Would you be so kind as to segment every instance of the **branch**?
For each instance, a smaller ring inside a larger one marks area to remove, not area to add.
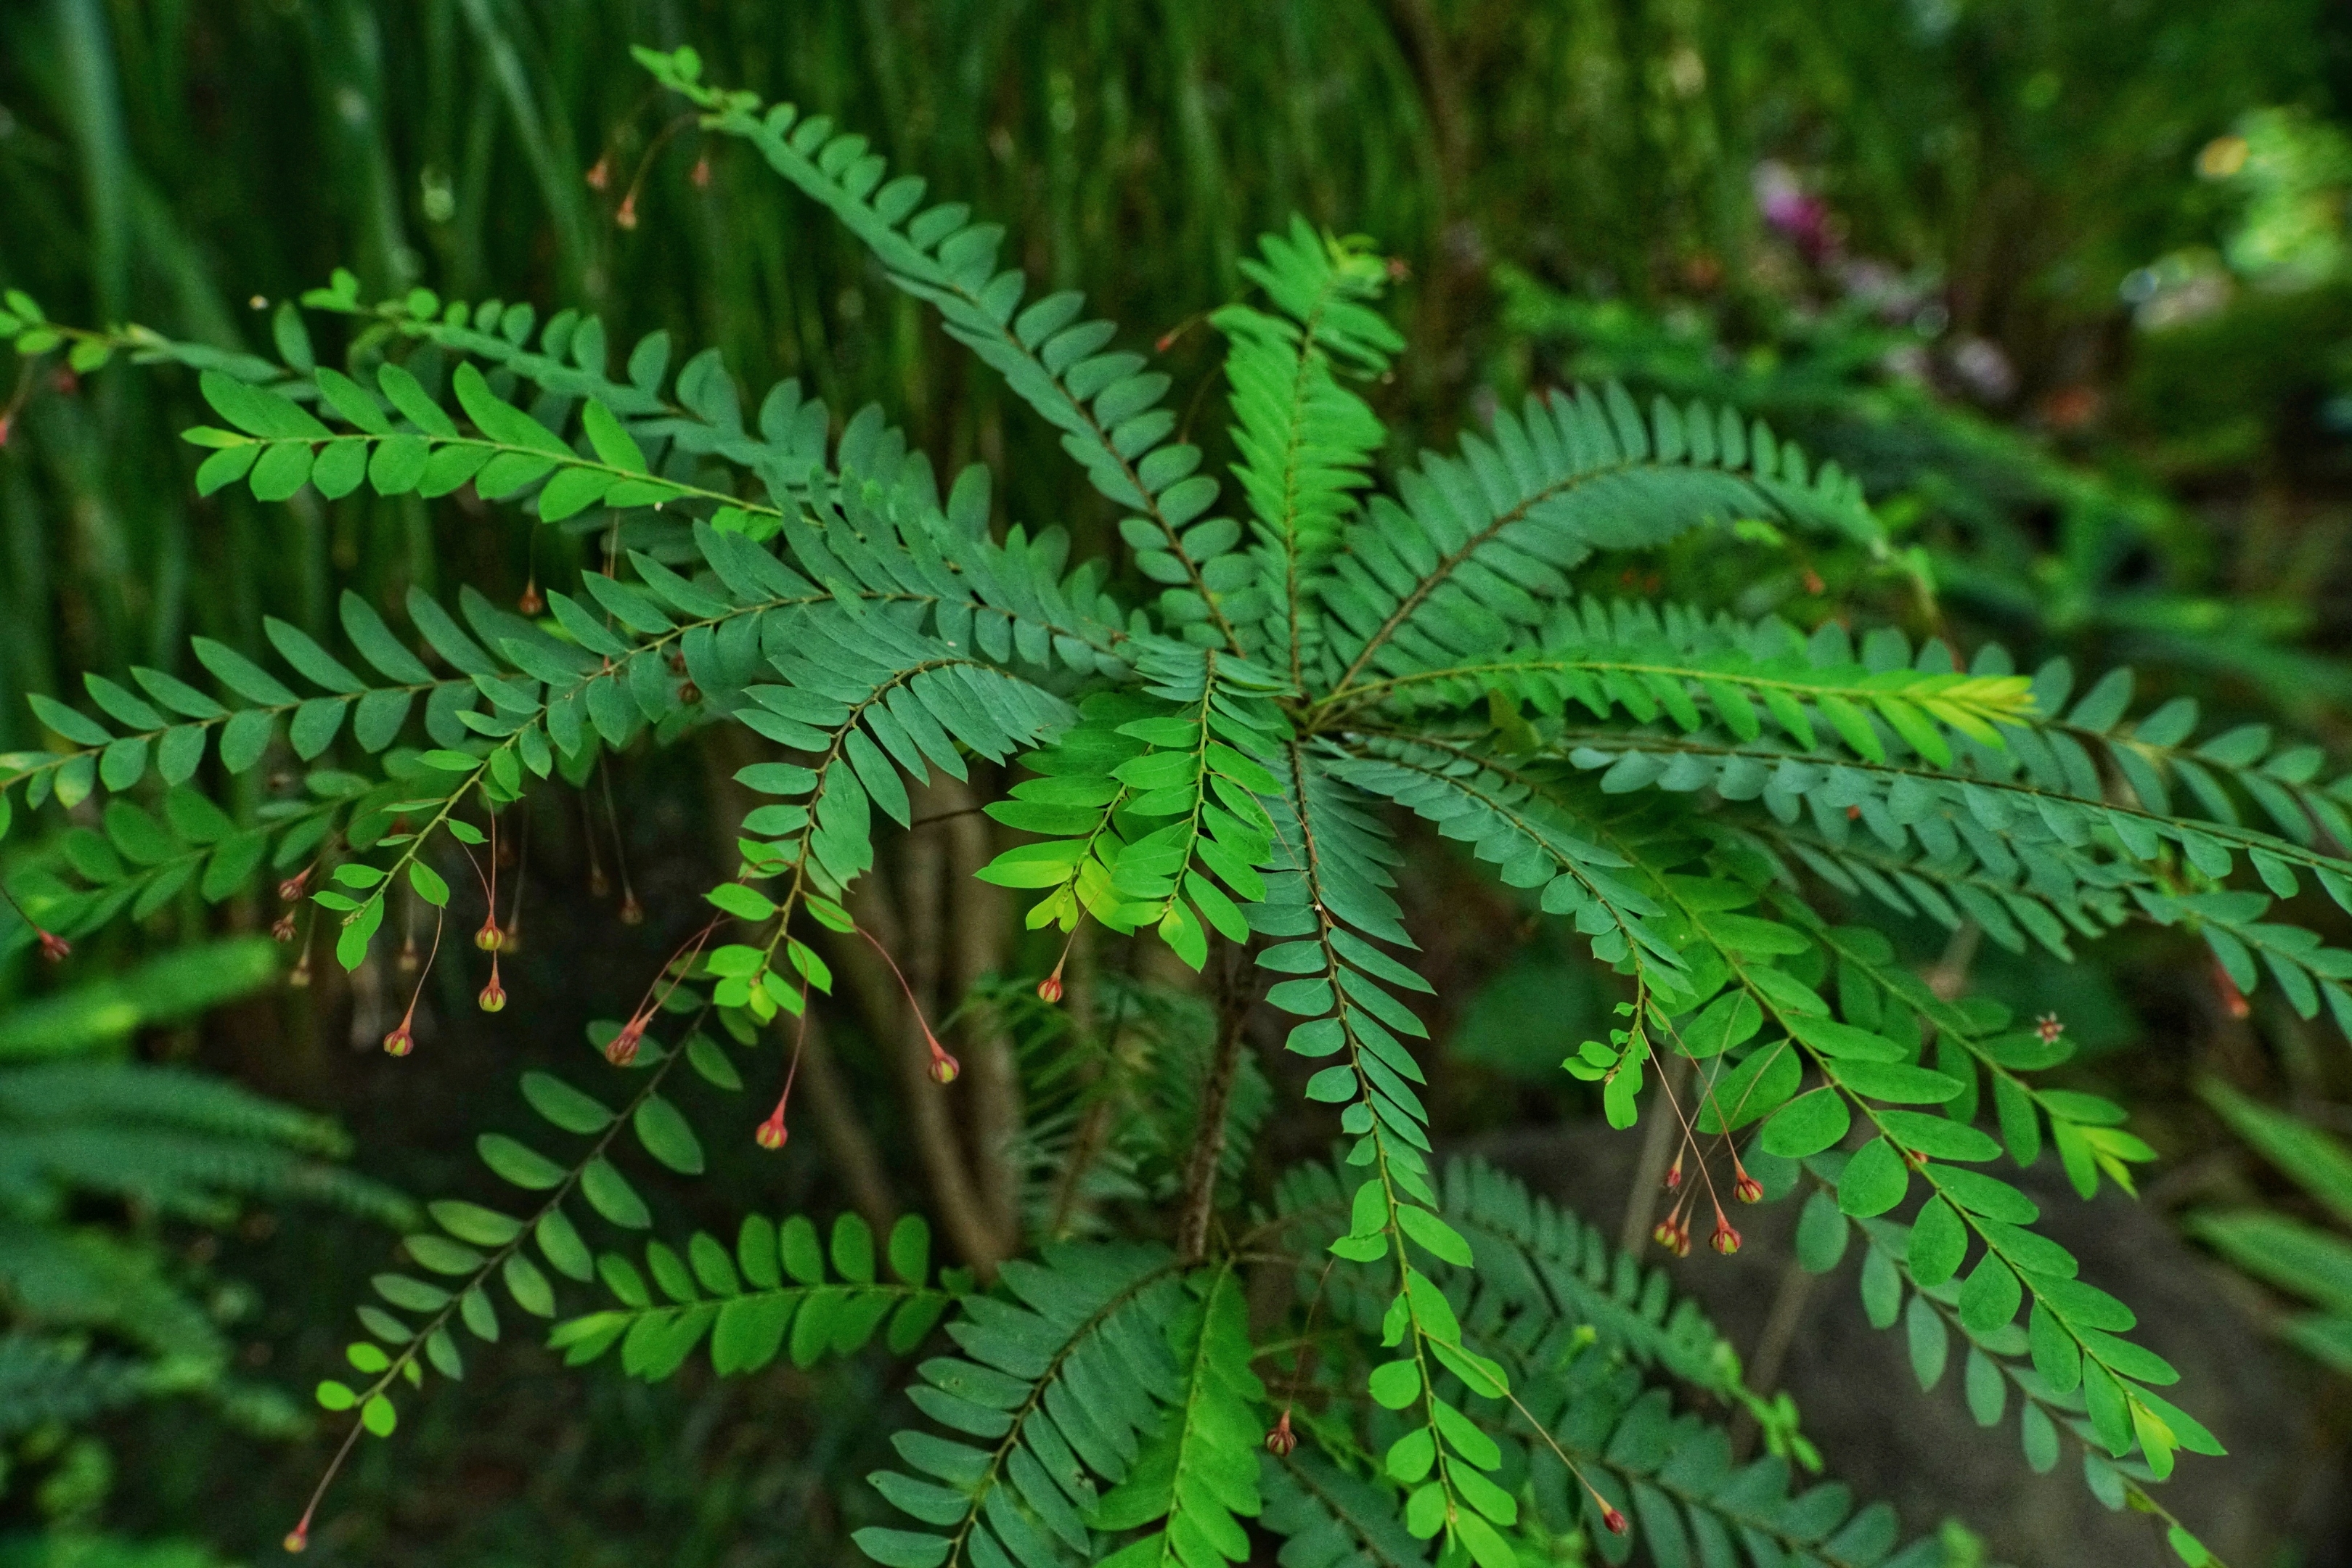
[[[1186,1163],[1185,1189],[1175,1241],[1179,1256],[1190,1263],[1204,1258],[1220,1170],[1227,1142],[1227,1110],[1240,1064],[1244,1027],[1256,991],[1247,949],[1220,938],[1217,1038],[1199,1102],[1198,1123]]]

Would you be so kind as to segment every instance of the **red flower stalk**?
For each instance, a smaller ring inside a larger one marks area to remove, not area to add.
[[[785,1122],[789,1100],[804,1043],[808,1023],[808,981],[804,976],[802,990],[801,1005],[793,1051],[780,1097],[770,1115],[754,1131],[755,1142],[763,1149],[781,1150],[790,1136]]]
[[[1286,1457],[1297,1448],[1299,1439],[1291,1426],[1290,1411],[1286,1408],[1279,1416],[1276,1425],[1267,1434],[1265,1439],[1265,1446],[1269,1453],[1277,1458]]]
[[[883,958],[900,984],[909,1007],[923,1034],[931,1057],[927,1068],[929,1076],[942,1087],[950,1084],[961,1075],[961,1063],[941,1046],[924,1016],[911,987],[891,956],[877,940],[861,926],[857,930]]]

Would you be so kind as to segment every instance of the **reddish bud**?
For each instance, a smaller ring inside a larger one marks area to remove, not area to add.
[[[1679,1153],[1664,1177],[1664,1185],[1666,1191],[1672,1192],[1679,1189],[1684,1179],[1682,1156]]]
[[[1687,1257],[1690,1247],[1687,1226],[1678,1218],[1670,1216],[1653,1230],[1653,1239],[1663,1247],[1679,1257]]]
[[[699,704],[702,700],[702,695],[698,685],[690,679],[681,684],[678,693],[679,701],[683,706],[691,707]]]
[[[1734,1184],[1735,1196],[1739,1202],[1750,1204],[1760,1202],[1765,1194],[1760,1182],[1743,1170],[1738,1173]]]
[[[504,934],[493,916],[487,916],[484,923],[474,935],[474,944],[480,950],[492,952],[499,952],[503,944]]]
[[[1602,1523],[1612,1535],[1623,1536],[1628,1532],[1629,1525],[1624,1514],[1613,1506],[1604,1505],[1602,1512]]]
[[[38,933],[39,945],[44,958],[51,963],[58,963],[70,955],[72,950],[69,942],[56,934],[46,930],[40,930]]]
[[[1058,1005],[1064,997],[1064,986],[1058,971],[1042,980],[1036,988],[1036,994],[1041,1000],[1049,1005]]]
[[[625,197],[615,215],[615,222],[620,228],[632,231],[637,226],[638,221],[635,206],[635,194],[634,190]]]
[[[931,1043],[931,1060],[929,1067],[929,1074],[934,1081],[943,1086],[952,1084],[960,1075],[961,1067],[957,1058],[940,1047],[934,1039]]]
[[[293,902],[301,898],[306,887],[309,873],[307,869],[281,881],[278,889],[278,895],[282,902]]]
[[[1265,1446],[1269,1452],[1277,1458],[1286,1457],[1297,1448],[1299,1439],[1292,1429],[1289,1411],[1286,1409],[1280,1415],[1276,1425],[1267,1434],[1265,1439]]]
[[[601,191],[608,187],[610,180],[610,170],[608,158],[601,156],[585,174],[585,183],[593,189]]]
[[[632,926],[641,925],[646,918],[644,909],[632,890],[625,893],[618,912],[618,918],[623,924]]]
[[[502,1011],[507,1002],[507,995],[500,984],[497,966],[495,963],[488,983],[478,995],[478,1004],[483,1012],[495,1013]]]
[[[545,608],[545,601],[533,577],[528,584],[517,602],[518,612],[527,617],[536,617],[542,614]]]
[[[646,1018],[639,1016],[632,1018],[604,1048],[605,1058],[612,1066],[626,1068],[632,1064],[638,1054],[646,1024]]]
[[[690,174],[690,181],[697,189],[707,188],[710,183],[711,172],[709,156],[706,153],[698,158]]]
[[[401,1024],[383,1038],[383,1048],[387,1054],[398,1058],[412,1054],[415,1044],[409,1022],[405,1017]]]
[[[294,913],[289,910],[274,922],[270,928],[273,938],[280,943],[290,943],[296,937],[296,921]]]
[[[289,1553],[299,1553],[306,1550],[308,1542],[308,1526],[307,1522],[286,1534],[282,1542],[283,1549]]]
[[[1740,1233],[1728,1224],[1727,1220],[1718,1215],[1717,1223],[1710,1237],[1710,1245],[1720,1254],[1727,1257],[1737,1253],[1741,1244]]]
[[[755,1129],[754,1140],[759,1147],[771,1151],[782,1149],[786,1143],[789,1134],[784,1121],[784,1108],[781,1105]]]

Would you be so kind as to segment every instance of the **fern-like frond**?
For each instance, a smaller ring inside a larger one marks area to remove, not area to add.
[[[1202,519],[1219,498],[1216,480],[1196,472],[1202,454],[1191,445],[1168,444],[1177,421],[1161,405],[1171,380],[1133,353],[1103,351],[1116,331],[1107,321],[1080,321],[1084,298],[1074,290],[1051,295],[1022,308],[1028,281],[1018,268],[997,269],[1000,226],[972,223],[963,203],[922,206],[926,182],[909,174],[884,183],[887,163],[864,136],[840,132],[828,116],[802,117],[791,104],[761,109],[755,96],[701,84],[699,59],[639,48],[637,56],[658,80],[702,108],[705,128],[749,141],[785,179],[828,209],[875,255],[893,284],[940,310],[948,331],[1003,376],[1008,386],[1064,434],[1063,444],[1097,490],[1130,514],[1121,526],[1145,574],[1169,584],[1160,600],[1162,616],[1193,640],[1243,650],[1237,626],[1262,618],[1265,607],[1254,602],[1255,565],[1236,549],[1240,530],[1227,518]]]
[[[1184,1386],[1168,1341],[1171,1323],[1199,1304],[1165,1251],[1131,1246],[1048,1246],[1038,1262],[1009,1262],[1002,1275],[1014,1300],[971,1296],[949,1329],[965,1354],[926,1361],[909,1396],[926,1415],[958,1436],[919,1430],[899,1433],[895,1442],[903,1462],[929,1479],[887,1469],[870,1478],[885,1499],[929,1530],[867,1528],[856,1534],[860,1548],[887,1568],[948,1568],[1008,1563],[1032,1568],[1094,1559],[1096,1543],[1087,1522],[1106,1486],[1116,1487],[1138,1465],[1146,1439]]]
[[[1309,657],[1301,641],[1313,626],[1300,604],[1305,577],[1321,567],[1336,548],[1385,430],[1366,403],[1339,384],[1332,365],[1335,356],[1358,374],[1380,374],[1402,339],[1364,302],[1377,297],[1383,270],[1378,259],[1321,240],[1302,218],[1294,217],[1288,235],[1263,239],[1263,260],[1245,263],[1245,273],[1268,292],[1279,316],[1236,304],[1217,312],[1212,320],[1233,343],[1225,363],[1234,419],[1235,476],[1250,505],[1265,565],[1260,584],[1274,610],[1262,633],[1299,686]]]
[[[1488,439],[1466,438],[1460,458],[1433,457],[1397,479],[1401,504],[1378,498],[1317,590],[1327,610],[1328,666],[1319,687],[1336,700],[1363,681],[1454,664],[1507,647],[1513,628],[1536,626],[1570,588],[1565,574],[1597,549],[1652,547],[1701,523],[1769,513],[1875,541],[1878,531],[1852,481],[1831,466],[1814,476],[1796,448],[1780,447],[1760,425],[1750,434],[1733,416],[1696,409],[1688,416],[1661,402],[1645,422],[1622,387],[1529,399],[1522,412],[1498,411]]]
[[[125,1358],[88,1353],[42,1335],[12,1331],[0,1334],[0,1438],[10,1438],[54,1424],[77,1422],[141,1398],[151,1387],[151,1370]]]
[[[1097,1529],[1116,1532],[1149,1526],[1148,1531],[1101,1561],[1107,1568],[1140,1568],[1173,1564],[1181,1568],[1213,1568],[1219,1560],[1245,1563],[1253,1554],[1250,1539],[1239,1518],[1255,1517],[1264,1507],[1257,1486],[1265,1390],[1251,1369],[1252,1351],[1243,1287],[1229,1265],[1207,1270],[1186,1282],[1194,1299],[1170,1327],[1171,1349],[1178,1369],[1175,1392],[1159,1428],[1144,1444],[1132,1468],[1097,1504],[1091,1523]]]
[[[820,1247],[816,1227],[803,1215],[777,1223],[755,1215],[745,1216],[733,1251],[703,1231],[692,1236],[683,1255],[658,1240],[646,1243],[645,1274],[616,1253],[599,1259],[599,1275],[620,1306],[568,1320],[555,1328],[549,1339],[572,1366],[593,1361],[618,1342],[625,1372],[653,1383],[673,1374],[708,1334],[712,1369],[721,1374],[756,1373],[786,1352],[793,1366],[807,1368],[824,1355],[854,1353],[880,1331],[893,1354],[904,1354],[925,1338],[967,1281],[931,1277],[928,1225],[917,1215],[901,1217],[883,1248],[895,1284],[878,1277],[873,1231],[855,1214],[837,1217],[828,1247]],[[646,1275],[668,1304],[656,1300]]]

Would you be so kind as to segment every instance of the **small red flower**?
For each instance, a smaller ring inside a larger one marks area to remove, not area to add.
[[[1036,994],[1040,999],[1049,1005],[1058,1005],[1064,997],[1064,986],[1058,970],[1055,973],[1043,979],[1036,987]]]
[[[1671,1217],[1659,1223],[1653,1232],[1653,1239],[1663,1247],[1679,1257],[1687,1257],[1690,1247],[1687,1227],[1678,1217]]]
[[[1728,1257],[1737,1253],[1741,1246],[1741,1234],[1718,1214],[1717,1223],[1710,1237],[1710,1245],[1721,1255]]]
[[[1673,1192],[1680,1188],[1684,1179],[1682,1155],[1678,1153],[1664,1180],[1664,1191]]]
[[[478,1004],[483,1012],[495,1013],[502,1011],[507,1003],[507,995],[500,983],[497,963],[494,959],[492,971],[488,982],[478,996]]]
[[[517,604],[518,612],[527,617],[535,618],[544,612],[545,602],[534,578],[528,583]]]
[[[404,1018],[401,1024],[383,1038],[383,1048],[386,1053],[396,1058],[404,1057],[412,1053],[415,1043],[409,1020]]]
[[[1623,1536],[1628,1532],[1629,1525],[1624,1514],[1613,1506],[1604,1505],[1602,1515],[1602,1523],[1612,1535]]]
[[[1286,1409],[1281,1413],[1276,1425],[1267,1434],[1264,1445],[1269,1452],[1277,1458],[1285,1458],[1297,1447],[1299,1439],[1291,1427],[1290,1411]]]
[[[784,1121],[784,1107],[780,1103],[775,1110],[755,1129],[754,1139],[759,1147],[771,1151],[782,1149],[786,1143],[789,1134]]]
[[[68,941],[47,930],[40,930],[38,933],[39,945],[44,958],[52,964],[61,963],[72,952],[71,945]]]
[[[289,910],[274,922],[270,928],[272,937],[279,943],[292,942],[296,935],[296,921],[294,913]]]
[[[499,951],[503,943],[504,933],[496,921],[494,914],[486,915],[484,923],[474,935],[474,943],[479,950],[493,952]]]
[[[1759,1182],[1743,1169],[1738,1173],[1734,1184],[1735,1196],[1739,1202],[1751,1204],[1762,1201],[1764,1191]]]
[[[932,1079],[942,1086],[952,1084],[960,1075],[961,1066],[957,1058],[943,1049],[934,1037],[930,1042],[931,1059],[928,1070]]]

